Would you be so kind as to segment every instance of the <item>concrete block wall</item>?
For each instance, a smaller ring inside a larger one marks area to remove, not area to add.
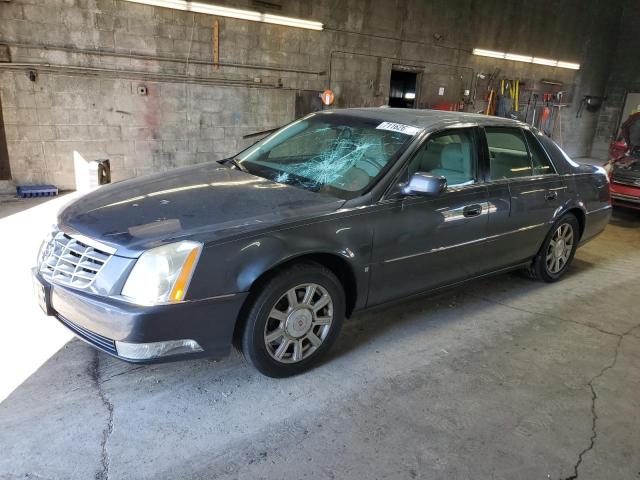
[[[242,136],[285,124],[295,118],[295,95],[300,89],[318,93],[328,87],[336,91],[336,107],[386,105],[391,71],[399,65],[422,71],[422,90],[428,93],[448,78],[461,88],[474,89],[477,73],[500,69],[500,77],[562,80],[571,94],[571,105],[565,114],[566,148],[572,154],[588,154],[596,121],[589,117],[573,119],[580,94],[603,90],[609,61],[608,50],[615,41],[611,35],[619,21],[618,0],[605,4],[597,0],[543,0],[524,3],[501,0],[349,0],[345,2],[280,0],[281,9],[272,13],[323,21],[326,30],[319,32],[140,5],[122,0],[12,0],[0,3],[0,42],[9,45],[11,63],[0,63],[0,92],[13,179],[18,183],[51,182],[62,188],[73,188],[73,152],[87,159],[111,158],[115,180],[187,164],[226,157],[253,142]],[[580,72],[471,56],[473,46],[580,62]],[[212,66],[214,21],[219,24],[220,66]],[[214,3],[256,9],[250,0],[221,0]],[[564,14],[549,15],[561,4]],[[140,86],[146,87],[148,95],[137,94]],[[29,79],[30,70],[36,72],[35,82]]]
[[[63,188],[72,188],[74,184],[73,158],[75,151],[87,160],[107,158],[111,160],[114,181],[189,164],[228,157],[250,144],[243,136],[273,126],[286,124],[293,115],[293,100],[288,92],[276,89],[262,89],[230,86],[211,88],[204,85],[108,78],[72,76],[61,73],[40,73],[36,82],[32,82],[23,71],[1,72],[3,96],[3,111],[13,178],[20,183],[51,182]],[[138,86],[146,87],[147,95],[138,95]]]

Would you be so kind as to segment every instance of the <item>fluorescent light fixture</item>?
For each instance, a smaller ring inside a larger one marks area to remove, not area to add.
[[[560,61],[558,61],[558,67],[563,68],[571,69],[575,70],[579,70],[580,69],[580,65],[575,63]]]
[[[551,66],[557,66],[558,62],[557,60],[548,59],[536,57],[533,58],[533,63],[542,65]]]
[[[532,57],[530,56],[521,55],[517,54],[508,53],[505,55],[505,59],[510,60],[523,62],[530,63],[532,62]]]
[[[286,17],[268,14],[260,14],[262,18],[261,21],[268,23],[308,29],[317,30],[323,30],[323,24],[319,22],[288,17]]]
[[[193,12],[246,20],[308,29],[315,30],[323,30],[323,24],[319,22],[275,15],[261,13],[253,11],[220,6],[187,0],[126,0],[130,2],[160,7]]]
[[[554,60],[556,59],[548,59],[518,54],[510,53],[474,48],[472,53],[475,55],[509,60],[542,65],[576,70],[580,70],[580,65],[576,63]]]
[[[502,52],[487,50],[474,48],[473,50],[473,54],[476,55],[489,57],[496,58],[501,58],[505,59],[506,53]]]
[[[404,98],[407,99],[415,99],[416,95],[415,92],[407,92],[404,94]]]

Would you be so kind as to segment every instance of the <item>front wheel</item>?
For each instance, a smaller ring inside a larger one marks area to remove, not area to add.
[[[547,236],[539,252],[535,258],[532,264],[527,271],[530,277],[537,280],[541,280],[549,283],[559,280],[567,270],[573,259],[578,245],[579,237],[579,225],[576,217],[572,213],[567,213],[556,222]]]
[[[345,301],[343,288],[340,282],[332,272],[319,264],[311,263],[301,263],[287,268],[260,285],[260,290],[248,310],[242,340],[242,350],[245,356],[257,370],[270,377],[285,377],[295,375],[311,368],[317,364],[337,337],[345,315]]]

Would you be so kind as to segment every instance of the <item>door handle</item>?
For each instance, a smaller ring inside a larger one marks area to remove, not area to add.
[[[483,206],[475,204],[477,205],[472,205],[468,206],[463,209],[463,216],[469,218],[467,217],[472,217],[479,216],[482,212],[482,207]]]
[[[545,199],[548,200],[553,200],[557,199],[558,195],[558,192],[556,191],[547,191],[545,195]]]

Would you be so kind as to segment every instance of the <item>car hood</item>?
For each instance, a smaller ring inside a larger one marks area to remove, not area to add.
[[[70,234],[80,234],[115,248],[120,256],[136,257],[146,249],[183,238],[190,238],[206,242],[229,239],[284,223],[302,220],[335,211],[343,204],[344,200],[278,183],[212,162],[173,170],[168,172],[124,181],[102,187],[80,198],[61,211],[58,218],[59,228]]]

